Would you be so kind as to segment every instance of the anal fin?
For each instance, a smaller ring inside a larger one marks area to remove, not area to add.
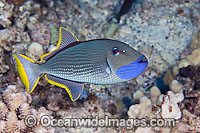
[[[50,84],[53,84],[60,87],[65,89],[68,93],[72,101],[76,101],[80,96],[83,91],[84,85],[83,83],[72,82],[65,79],[60,78],[47,74],[45,74],[45,77]]]

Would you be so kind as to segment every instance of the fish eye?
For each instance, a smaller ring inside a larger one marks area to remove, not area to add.
[[[114,47],[112,50],[113,55],[119,55],[120,51],[119,50],[117,47]]]

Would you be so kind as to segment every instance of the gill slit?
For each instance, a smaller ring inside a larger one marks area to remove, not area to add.
[[[108,58],[106,58],[107,64],[111,71],[111,73],[113,73],[113,69],[110,64]]]

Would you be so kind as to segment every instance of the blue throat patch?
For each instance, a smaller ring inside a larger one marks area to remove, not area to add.
[[[143,56],[142,55],[139,59],[133,62],[128,65],[121,66],[121,67],[116,70],[116,74],[119,78],[124,79],[131,79],[135,78],[139,75],[144,71],[148,64],[148,62],[147,61],[143,62],[139,62],[145,57]]]

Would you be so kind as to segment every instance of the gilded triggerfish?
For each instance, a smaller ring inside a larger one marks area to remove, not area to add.
[[[62,26],[59,30],[59,41],[57,47],[54,51],[41,56],[41,60],[46,61],[42,64],[37,64],[32,60],[25,56],[20,54],[14,55],[17,64],[17,68],[22,81],[27,89],[27,93],[31,93],[36,86],[39,80],[40,76],[44,75],[48,82],[63,88],[67,91],[72,101],[74,101],[78,99],[82,92],[84,87],[84,83],[88,83],[102,85],[112,84],[126,81],[132,79],[136,77],[144,71],[148,64],[147,60],[144,55],[143,55],[128,45],[122,42],[114,40],[106,39],[98,39],[86,41],[79,41],[74,34]]]

